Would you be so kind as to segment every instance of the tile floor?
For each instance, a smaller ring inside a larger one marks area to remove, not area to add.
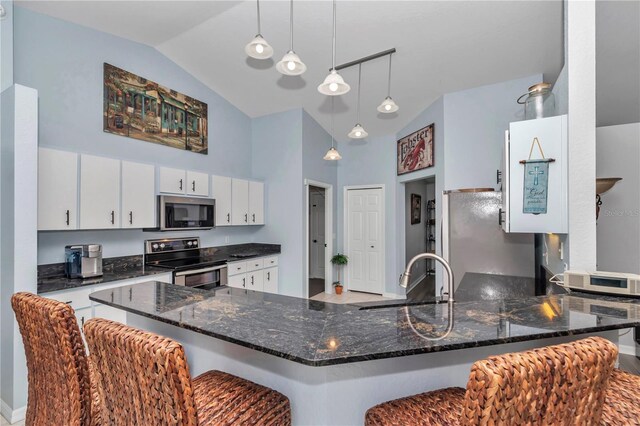
[[[329,294],[322,292],[310,298],[312,300],[340,304],[355,303],[372,302],[385,301],[394,299],[387,298],[380,295],[374,294],[351,291],[347,291],[340,295],[334,294]]]

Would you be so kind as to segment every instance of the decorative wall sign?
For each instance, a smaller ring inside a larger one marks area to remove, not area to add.
[[[555,161],[554,159],[546,159],[538,138],[533,139],[528,160],[519,161],[524,165],[523,208],[523,214],[547,214],[548,182],[549,164]],[[542,158],[532,160],[531,156],[535,145],[537,145]]]
[[[411,223],[412,225],[421,223],[421,195],[417,194],[411,194]]]
[[[434,166],[434,124],[431,124],[397,141],[397,174],[400,175]]]
[[[208,154],[208,109],[207,104],[104,62],[104,85],[103,130],[107,132],[203,154]]]

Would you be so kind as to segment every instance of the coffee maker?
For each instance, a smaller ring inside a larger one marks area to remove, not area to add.
[[[86,244],[84,245],[69,245],[65,247],[65,273],[68,278],[85,278],[103,276],[102,267],[102,246],[99,244]]]

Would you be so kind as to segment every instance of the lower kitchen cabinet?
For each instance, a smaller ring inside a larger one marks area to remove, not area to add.
[[[228,284],[230,287],[247,289],[256,291],[272,293],[278,293],[278,267],[273,265],[278,265],[277,256],[270,256],[272,257],[256,258],[239,262],[233,262],[228,264]]]
[[[114,308],[110,306],[101,304],[97,304],[93,303],[93,317],[98,318],[105,318],[114,321],[122,323],[126,323],[126,312],[120,309]]]

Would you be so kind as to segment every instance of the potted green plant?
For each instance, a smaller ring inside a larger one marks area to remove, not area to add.
[[[338,276],[338,280],[333,283],[335,287],[336,293],[338,295],[342,294],[343,286],[341,282],[340,275],[341,270],[344,265],[347,265],[348,261],[348,257],[346,255],[338,253],[331,258],[331,263],[337,266]]]

